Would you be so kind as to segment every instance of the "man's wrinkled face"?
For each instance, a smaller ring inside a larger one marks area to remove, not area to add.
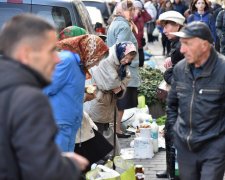
[[[195,38],[180,38],[181,46],[180,52],[184,54],[186,61],[190,64],[199,64],[199,62],[203,59],[201,58],[204,52],[205,46],[204,48],[204,40],[195,37]]]

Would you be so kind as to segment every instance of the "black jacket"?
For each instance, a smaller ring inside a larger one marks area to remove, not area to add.
[[[164,80],[169,84],[171,84],[172,79],[173,71],[174,66],[181,60],[185,57],[183,55],[180,51],[181,43],[180,45],[179,38],[177,38],[171,42],[171,47],[170,54],[172,65],[172,67],[168,69],[164,72]]]
[[[54,140],[57,130],[48,101],[47,97],[45,97],[40,89],[47,85],[47,82],[43,79],[41,75],[35,72],[28,67],[17,62],[1,56],[0,61],[0,180],[49,180],[72,180],[79,179],[79,172],[76,166],[76,164],[69,159],[61,156],[61,153],[54,142]]]
[[[180,61],[175,67],[173,74],[173,79],[171,89],[168,95],[167,104],[167,122],[166,126],[169,128],[169,132],[173,132],[171,128],[174,128],[175,134],[174,138],[177,138],[182,142],[186,144],[190,151],[195,151],[199,148],[205,143],[210,141],[225,133],[225,57],[217,53],[214,48],[212,48],[210,57],[207,61],[201,74],[195,79],[194,79],[190,70],[190,65],[187,64],[185,60]],[[176,139],[175,140],[175,145],[178,146],[180,145],[176,143]]]

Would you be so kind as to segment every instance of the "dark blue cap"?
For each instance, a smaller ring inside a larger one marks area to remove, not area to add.
[[[212,44],[214,41],[212,34],[208,26],[208,25],[203,22],[197,21],[195,21],[188,24],[184,27],[182,28],[180,32],[176,32],[170,33],[181,38],[192,38],[197,37],[201,39],[206,40],[210,43]]]

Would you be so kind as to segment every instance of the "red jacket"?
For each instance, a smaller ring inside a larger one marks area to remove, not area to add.
[[[146,10],[142,10],[142,11],[138,16],[133,18],[133,21],[136,26],[137,26],[138,32],[139,33],[134,32],[134,34],[138,42],[138,46],[139,50],[141,48],[143,48],[142,43],[142,39],[144,35],[144,24],[152,19],[151,17]]]

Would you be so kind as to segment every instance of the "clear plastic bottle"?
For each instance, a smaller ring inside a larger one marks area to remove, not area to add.
[[[153,119],[153,121],[151,125],[151,135],[153,147],[153,151],[154,153],[158,152],[158,132],[159,128],[156,122],[156,119]]]

